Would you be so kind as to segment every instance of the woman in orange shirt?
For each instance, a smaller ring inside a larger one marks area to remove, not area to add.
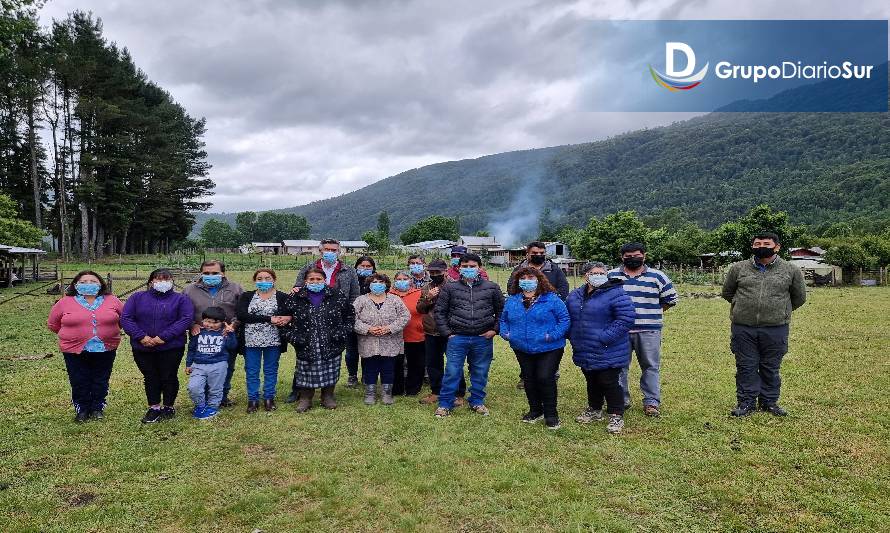
[[[409,274],[405,272],[399,272],[394,276],[392,287],[390,292],[400,297],[410,312],[410,321],[403,331],[404,348],[403,353],[396,358],[395,365],[395,378],[393,388],[393,394],[415,396],[421,392],[425,370],[425,337],[422,320],[422,315],[418,313],[416,307],[422,291],[414,287]],[[407,365],[407,377],[405,371]]]

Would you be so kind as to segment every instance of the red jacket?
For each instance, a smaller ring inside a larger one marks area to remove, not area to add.
[[[417,311],[417,303],[423,291],[417,288],[410,288],[407,292],[403,293],[398,292],[393,289],[389,292],[400,297],[410,313],[410,319],[403,331],[403,338],[404,342],[423,342],[425,338],[423,323],[423,315]]]

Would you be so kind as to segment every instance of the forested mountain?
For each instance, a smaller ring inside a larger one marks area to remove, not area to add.
[[[691,219],[708,228],[738,216],[761,202],[789,212],[795,222],[810,224],[847,220],[857,216],[890,217],[890,117],[885,113],[714,113],[669,126],[633,132],[598,142],[500,154],[469,160],[442,163],[410,170],[341,196],[285,210],[307,216],[314,236],[333,235],[356,239],[366,230],[374,228],[379,211],[386,209],[391,217],[393,236],[430,213],[460,217],[461,233],[468,234],[521,212],[543,213],[547,207],[557,223],[584,225],[589,217],[632,208],[645,216],[672,207],[681,207]]]

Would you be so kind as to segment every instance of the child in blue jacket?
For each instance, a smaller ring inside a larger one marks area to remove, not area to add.
[[[548,429],[558,429],[560,425],[557,409],[557,383],[556,376],[565,346],[565,338],[570,326],[570,318],[566,307],[545,276],[536,268],[526,267],[517,271],[513,278],[510,292],[515,293],[507,299],[500,318],[500,335],[509,342],[517,357],[525,384],[524,388],[529,405],[529,411],[522,417],[522,422],[535,423],[543,418]]]
[[[208,419],[216,416],[223,396],[223,391],[228,365],[229,355],[237,352],[238,346],[237,335],[224,333],[225,313],[220,307],[209,307],[202,314],[202,327],[199,333],[190,339],[187,352],[185,373],[189,375],[188,390],[195,405],[193,416],[197,419]]]

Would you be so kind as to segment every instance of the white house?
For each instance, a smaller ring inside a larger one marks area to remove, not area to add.
[[[500,248],[501,246],[494,236],[487,237],[469,236],[459,236],[458,244],[466,247],[470,251],[476,253]]]
[[[319,240],[283,240],[282,245],[284,253],[291,255],[295,255],[314,254],[318,253],[320,242]]]
[[[546,248],[546,253],[548,258],[571,258],[570,250],[568,245],[560,242],[545,242]]]
[[[368,243],[362,240],[354,241],[345,241],[340,241],[341,251],[346,254],[363,254],[367,252],[368,247]]]

